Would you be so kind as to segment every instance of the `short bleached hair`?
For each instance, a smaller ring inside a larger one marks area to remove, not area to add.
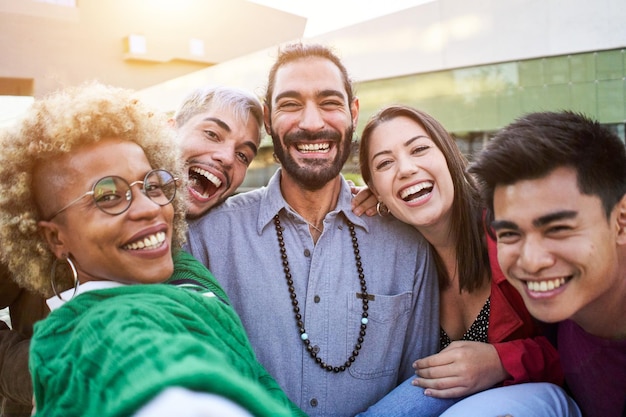
[[[77,87],[71,87],[34,102],[21,121],[0,133],[0,254],[13,275],[13,279],[21,286],[47,296],[53,295],[50,283],[50,271],[55,258],[38,228],[37,222],[44,219],[38,210],[33,192],[33,174],[39,165],[72,152],[77,147],[113,137],[137,143],[144,151],[151,167],[167,169],[183,182],[182,167],[172,130],[168,127],[166,117],[142,103],[134,96],[132,91],[91,82]],[[178,249],[184,241],[186,231],[185,212],[185,193],[180,186],[174,201],[173,248]]]
[[[260,142],[263,134],[263,108],[258,98],[250,92],[239,88],[223,86],[204,86],[196,89],[187,95],[176,112],[174,116],[177,127],[180,128],[196,115],[210,111],[227,110],[233,114],[236,121],[245,126],[252,117],[258,128],[257,142]]]

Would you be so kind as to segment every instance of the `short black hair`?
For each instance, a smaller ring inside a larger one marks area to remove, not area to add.
[[[496,186],[512,184],[521,180],[542,178],[560,167],[570,167],[576,171],[578,187],[582,194],[598,196],[601,200],[607,219],[615,206],[626,192],[626,148],[619,137],[596,121],[582,114],[569,111],[559,112],[535,112],[523,116],[501,130],[489,141],[470,166],[469,171],[476,176],[481,188],[483,197],[488,208],[493,212],[493,194]]]

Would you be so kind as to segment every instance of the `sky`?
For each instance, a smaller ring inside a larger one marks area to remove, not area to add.
[[[388,14],[389,14],[435,0],[247,0],[251,2],[271,7],[287,12],[308,18],[303,38],[308,38]]]

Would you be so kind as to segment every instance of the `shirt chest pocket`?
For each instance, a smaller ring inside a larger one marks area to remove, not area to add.
[[[362,347],[355,361],[348,370],[353,377],[364,379],[369,379],[392,376],[396,375],[401,362],[405,337],[410,317],[412,298],[411,291],[396,295],[379,295],[373,294],[373,300],[369,300],[368,319],[366,333]],[[349,302],[349,323],[359,322],[362,312],[362,300],[353,295]],[[360,330],[357,326],[350,326],[347,333],[348,349],[348,356],[351,355]]]

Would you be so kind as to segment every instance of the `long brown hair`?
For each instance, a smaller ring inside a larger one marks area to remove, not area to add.
[[[481,203],[479,192],[473,179],[466,171],[468,161],[460,151],[453,138],[437,120],[427,113],[407,106],[393,105],[382,109],[370,118],[363,131],[360,143],[359,158],[362,177],[367,184],[371,184],[372,176],[368,158],[372,133],[381,124],[399,117],[405,117],[419,124],[442,152],[444,156],[451,175],[454,189],[454,199],[452,207],[450,232],[455,234],[457,259],[457,266],[459,277],[460,289],[470,292],[480,287],[486,277],[490,277],[489,260],[487,249],[483,217],[483,207]],[[436,264],[439,277],[440,288],[445,288],[449,282],[449,277],[444,267],[442,259],[435,253]]]

